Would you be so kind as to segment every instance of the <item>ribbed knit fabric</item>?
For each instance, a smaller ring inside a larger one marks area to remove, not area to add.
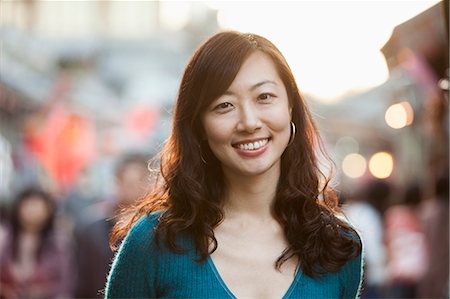
[[[163,244],[158,248],[154,239],[154,229],[158,221],[160,213],[154,213],[140,219],[129,232],[122,244],[114,260],[108,279],[105,298],[235,298],[222,279],[210,258],[201,264],[192,260],[198,256],[196,256],[192,240],[185,236],[178,237],[178,243],[185,248],[191,248],[187,252],[180,254],[174,253],[165,248]],[[304,274],[299,269],[293,282],[283,298],[354,298],[358,296],[362,274],[362,254],[360,256],[344,265],[339,272],[326,274],[319,279],[313,279]]]

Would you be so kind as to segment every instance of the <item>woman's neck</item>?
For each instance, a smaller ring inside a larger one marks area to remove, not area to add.
[[[224,207],[225,217],[238,217],[242,216],[249,217],[255,217],[261,219],[269,219],[273,218],[272,213],[272,206],[276,193],[279,176],[279,171],[278,170],[255,176],[247,176],[225,175],[228,192]]]

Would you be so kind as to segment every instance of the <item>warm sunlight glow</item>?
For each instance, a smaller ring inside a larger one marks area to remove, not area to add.
[[[388,77],[388,71],[385,60],[380,50],[389,38],[394,27],[437,3],[439,1],[412,1],[396,2],[374,1],[324,2],[320,1],[264,2],[249,2],[217,1],[206,3],[211,7],[218,10],[218,21],[220,28],[259,33],[271,39],[280,49],[286,57],[303,92],[311,94],[324,100],[330,101],[348,92],[369,89],[384,82]]]
[[[386,152],[378,152],[371,157],[369,161],[369,169],[372,175],[377,178],[382,179],[389,177],[392,173],[393,169],[393,159],[392,155]]]
[[[191,3],[187,2],[160,1],[159,3],[160,19],[161,23],[166,29],[174,31],[178,30],[184,27],[188,23],[190,15]]]
[[[342,169],[345,175],[346,175],[351,178],[356,178],[360,177],[365,173],[367,165],[365,158],[359,154],[355,153],[354,153],[347,155],[344,159],[342,163]]]
[[[400,103],[392,105],[386,110],[385,116],[385,120],[387,124],[391,127],[395,129],[399,129],[409,125],[413,122],[414,115],[413,110],[409,102],[405,101]]]

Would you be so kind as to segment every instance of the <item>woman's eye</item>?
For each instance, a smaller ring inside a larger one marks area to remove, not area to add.
[[[263,100],[264,101],[272,99],[275,96],[273,95],[268,93],[264,93],[258,96],[258,98],[259,100]]]
[[[227,110],[233,107],[233,105],[232,104],[228,102],[223,102],[225,103],[218,104],[215,108],[215,110],[220,110],[218,111]]]

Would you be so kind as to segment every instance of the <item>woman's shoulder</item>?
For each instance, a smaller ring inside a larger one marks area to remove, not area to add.
[[[359,230],[355,224],[344,214],[339,214],[335,217],[345,224],[339,226],[339,231],[344,237],[352,239],[362,245],[362,241],[361,234]]]
[[[142,215],[132,226],[122,243],[114,259],[108,279],[105,298],[151,298],[156,297],[154,293],[148,294],[143,292],[149,291],[146,286],[154,279],[148,277],[155,277],[157,261],[161,252],[155,241],[155,229],[163,212],[152,212],[152,213]]]
[[[132,229],[136,230],[140,230],[145,229],[143,230],[150,229],[154,229],[157,225],[159,222],[159,220],[163,213],[163,211],[155,211],[148,214],[146,214],[140,217],[133,226]]]
[[[360,233],[356,227],[347,219],[344,217],[340,218],[344,225],[340,226],[340,233],[347,241],[343,243],[343,247],[352,248],[347,256],[347,260],[338,272],[338,276],[343,286],[344,293],[342,297],[345,298],[359,298],[362,285],[363,277],[364,253],[363,240]]]
[[[349,255],[349,257],[344,267],[345,268],[351,268],[350,272],[356,271],[360,271],[364,262],[364,245],[363,240],[360,233],[356,227],[351,224],[347,222],[349,226],[345,227],[341,227],[340,231],[343,236],[349,240],[351,240],[355,245],[353,253]]]
[[[155,211],[144,215],[139,218],[132,226],[128,234],[126,239],[141,239],[141,240],[149,238],[152,239],[154,235],[154,231],[158,225],[160,217],[164,213],[161,211]]]
[[[352,224],[350,220],[344,217],[340,219],[347,225],[343,226],[340,226],[340,234],[355,244],[353,254],[350,254],[347,263],[348,264],[358,267],[360,267],[360,264],[363,263],[364,248],[363,239],[361,234],[356,226]]]

